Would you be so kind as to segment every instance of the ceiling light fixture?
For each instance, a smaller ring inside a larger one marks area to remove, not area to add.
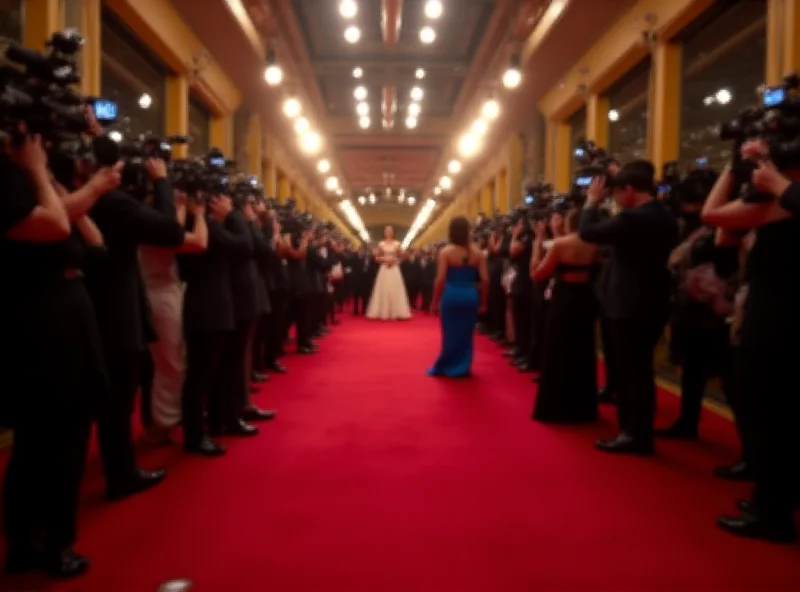
[[[443,3],[439,0],[428,0],[426,3],[424,8],[425,16],[430,19],[437,19],[441,17],[443,12]]]
[[[370,107],[368,103],[363,101],[358,103],[356,107],[356,111],[359,116],[368,116],[370,111]]]
[[[500,111],[500,105],[496,99],[488,99],[484,104],[482,108],[482,116],[487,119],[492,120],[496,119],[499,115]]]
[[[365,196],[361,195],[363,196],[359,196],[358,199],[359,204],[364,205],[365,205],[367,200],[366,200]]]
[[[299,134],[304,134],[309,131],[310,127],[310,123],[308,121],[305,117],[301,117],[296,120],[294,127],[295,131]]]
[[[301,147],[304,152],[311,154],[317,153],[320,150],[322,143],[320,136],[316,132],[310,131],[301,136]]]
[[[422,68],[417,68],[415,72],[415,77],[420,80],[424,79],[426,74],[425,70]]]
[[[148,109],[152,104],[152,98],[149,94],[145,93],[139,97],[138,104],[141,109]]]
[[[419,104],[415,102],[408,105],[408,112],[410,116],[417,117],[419,116],[421,112],[421,108]]]
[[[301,104],[297,98],[291,97],[285,100],[283,105],[283,109],[284,113],[288,118],[292,119],[296,117],[301,113],[302,109]]]
[[[488,130],[488,124],[482,119],[478,119],[473,123],[472,128],[472,134],[478,137],[485,135]]]
[[[358,11],[358,6],[355,0],[342,0],[339,5],[339,9],[340,15],[344,18],[348,19],[353,18],[357,15]]]
[[[344,192],[343,189],[339,188],[337,188],[336,191],[336,195],[338,196],[342,196]]]
[[[444,190],[448,190],[452,188],[452,180],[448,175],[447,177],[446,175],[441,177],[439,184]]]
[[[408,197],[407,202],[409,206],[413,206],[416,202],[416,200],[413,196],[409,196],[411,197]]]
[[[344,37],[347,42],[351,44],[355,44],[360,40],[361,36],[361,31],[356,25],[352,25],[347,27],[344,33]]]
[[[354,78],[358,79],[362,78],[364,73],[362,68],[360,67],[355,67],[352,74]]]
[[[326,179],[325,184],[326,189],[330,191],[335,191],[339,186],[338,180],[335,176],[331,176]]]
[[[374,193],[371,193],[368,199],[371,204],[375,204],[376,202],[376,197]]]
[[[408,129],[412,129],[416,128],[418,122],[416,118],[412,116],[408,116],[405,121],[405,124]]]
[[[434,195],[440,195],[442,192],[442,188],[438,186],[437,185],[434,189]]]
[[[436,201],[429,198],[425,204],[418,213],[411,227],[405,237],[402,244],[402,249],[407,249],[415,237],[428,221],[430,218],[436,206]]]
[[[462,165],[460,161],[454,159],[449,162],[448,167],[448,172],[454,175],[460,173],[462,169]]]
[[[266,61],[266,67],[264,73],[264,78],[268,85],[273,86],[279,85],[283,80],[283,72],[277,61],[277,57],[274,49],[270,48],[267,52]]]
[[[479,144],[477,138],[471,134],[465,134],[459,142],[458,147],[459,151],[463,156],[467,157],[472,156],[477,152]]]
[[[521,59],[518,54],[514,54],[511,58],[509,67],[505,72],[502,79],[503,85],[508,89],[516,89],[520,84],[522,80],[522,76],[520,68],[521,64]]]
[[[411,89],[410,96],[413,101],[421,101],[424,95],[424,90],[420,87],[416,86]]]
[[[368,129],[371,125],[371,121],[369,117],[368,116],[364,116],[359,119],[359,126],[363,129]]]
[[[317,165],[317,169],[320,173],[325,174],[330,171],[331,166],[330,162],[326,159],[324,159],[319,161]]]
[[[613,122],[615,122],[619,120],[619,116],[620,116],[618,111],[614,109],[610,109],[608,113],[608,119]]]
[[[431,44],[435,41],[436,37],[436,32],[432,27],[428,26],[424,26],[420,31],[419,35],[420,41],[424,44]]]
[[[369,236],[365,229],[361,218],[350,200],[343,200],[340,204],[340,206],[350,224],[359,234],[363,240],[367,241],[369,240]]]
[[[359,101],[363,101],[367,99],[368,93],[366,87],[362,86],[358,86],[354,91],[354,95],[355,99]]]

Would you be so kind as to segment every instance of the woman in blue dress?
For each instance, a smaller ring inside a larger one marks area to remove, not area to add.
[[[448,233],[449,242],[439,253],[431,312],[441,316],[442,343],[441,351],[435,363],[427,372],[432,376],[461,377],[469,376],[472,363],[474,332],[479,312],[485,311],[489,284],[486,260],[483,253],[471,243],[471,224],[464,216],[458,216],[451,220]]]

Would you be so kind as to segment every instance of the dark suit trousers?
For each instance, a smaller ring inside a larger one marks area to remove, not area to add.
[[[97,432],[101,459],[106,479],[108,485],[124,486],[136,476],[137,466],[133,444],[131,418],[134,408],[135,396],[140,384],[139,371],[142,353],[107,353],[107,366],[111,389],[108,397],[99,403],[97,422]]]
[[[217,374],[213,388],[218,392],[214,399],[222,405],[214,421],[209,415],[209,424],[212,429],[229,426],[237,421],[243,409],[249,402],[249,378],[246,371],[250,366],[248,347],[250,345],[256,320],[252,319],[238,322],[233,332],[229,333],[226,337],[221,355],[220,370]],[[214,423],[218,419],[220,423]]]
[[[412,308],[417,308],[419,300],[420,292],[420,284],[416,279],[412,279],[408,281],[407,290],[409,299],[409,303]]]
[[[152,391],[155,371],[152,356],[149,349],[142,356],[140,367],[140,420],[143,427],[148,429],[152,424],[152,413],[151,409],[152,399]]]
[[[513,316],[516,349],[519,356],[527,357],[531,343],[531,293],[527,292],[517,293],[512,295]]]
[[[432,303],[433,289],[433,283],[424,282],[421,286],[422,309],[425,311],[429,311]]]
[[[195,445],[200,441],[205,433],[204,422],[204,410],[207,404],[209,415],[209,421],[218,424],[222,424],[222,418],[218,415],[223,407],[222,402],[214,398],[223,394],[211,388],[221,370],[220,363],[223,350],[228,335],[227,331],[189,334],[186,339],[187,359],[187,368],[182,397],[182,421],[185,445]]]
[[[40,542],[41,534],[48,550],[61,550],[74,544],[76,537],[79,497],[91,426],[88,410],[79,407],[49,403],[42,405],[38,412],[27,414],[14,424],[14,441],[4,480],[3,505],[4,530],[9,548],[25,552]],[[47,401],[46,396],[38,401]]]
[[[278,355],[282,348],[285,333],[284,328],[287,324],[287,293],[283,291],[270,292],[271,312],[263,317],[261,323],[261,347],[260,352],[261,356],[258,360],[259,366],[263,364],[272,365],[277,362]]]
[[[506,311],[507,297],[501,282],[501,276],[491,277],[490,282],[488,298],[488,318],[490,330],[495,334],[500,334],[505,336],[506,330]]]
[[[288,309],[286,317],[287,321],[287,329],[284,334],[288,333],[288,328],[293,324],[295,327],[295,340],[298,347],[306,347],[311,345],[311,334],[309,330],[311,323],[309,316],[310,312],[309,297],[305,295],[298,295],[296,294],[289,297]]]
[[[615,394],[618,392],[617,366],[615,362],[615,352],[612,343],[612,338],[611,321],[603,315],[600,319],[601,342],[604,360],[605,372],[605,389],[608,393]]]
[[[610,321],[611,336],[617,382],[618,404],[618,418],[620,429],[635,438],[647,441],[652,440],[656,407],[656,390],[653,361],[656,346],[665,326],[666,320],[646,319],[624,319]]]
[[[360,279],[355,286],[355,291],[353,299],[353,315],[361,315],[365,313],[370,300],[372,286],[370,281],[367,279]]]

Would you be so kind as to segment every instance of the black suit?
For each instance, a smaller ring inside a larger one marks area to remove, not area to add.
[[[326,314],[327,274],[331,267],[331,250],[326,249],[327,253],[323,256],[322,247],[314,244],[309,246],[307,250],[306,266],[311,287],[310,293],[309,330],[312,335],[322,329],[325,324]]]
[[[419,298],[421,277],[421,268],[418,258],[404,260],[400,265],[404,281],[409,302],[412,308],[417,308],[417,302]]]
[[[130,418],[138,384],[138,366],[147,344],[154,336],[148,303],[139,268],[137,247],[141,244],[167,247],[180,245],[184,238],[184,230],[175,219],[171,188],[165,179],[155,182],[155,210],[121,191],[112,191],[99,199],[88,214],[106,239],[107,255],[87,269],[86,284],[92,298],[102,337],[111,384],[111,395],[98,411],[98,436],[102,461],[108,487],[123,489],[137,477],[137,467],[133,448]]]
[[[431,307],[433,291],[437,270],[437,263],[431,258],[426,257],[420,260],[420,288],[422,299],[422,309],[428,311]]]
[[[354,286],[353,309],[353,314],[356,315],[364,314],[369,303],[377,271],[377,265],[374,258],[370,253],[357,256],[353,264],[353,282]]]
[[[312,290],[311,281],[307,269],[306,256],[301,259],[291,258],[287,259],[287,273],[289,280],[289,293],[287,317],[287,322],[283,332],[284,336],[288,336],[289,329],[292,323],[295,325],[295,339],[298,347],[308,347],[312,346],[310,329],[312,321],[310,316],[311,306],[311,294]],[[301,240],[297,237],[292,237],[292,248],[296,250],[300,248]]]
[[[678,239],[678,226],[672,214],[659,202],[653,200],[603,221],[597,206],[586,207],[581,218],[580,236],[584,241],[612,246],[603,296],[603,309],[610,324],[619,399],[618,412],[621,430],[637,440],[652,441],[656,398],[653,364],[654,351],[668,318],[670,305],[670,277],[667,267],[668,258]]]
[[[187,357],[187,371],[182,400],[182,419],[184,431],[184,445],[190,447],[199,443],[204,434],[203,408],[205,399],[208,398],[209,421],[213,426],[232,421],[230,406],[224,405],[223,393],[211,387],[220,374],[222,356],[228,336],[235,330],[236,322],[231,277],[231,259],[244,256],[251,250],[251,243],[244,237],[229,232],[222,223],[208,218],[208,249],[204,253],[181,257],[181,271],[187,286],[184,298],[184,331],[186,335]]]

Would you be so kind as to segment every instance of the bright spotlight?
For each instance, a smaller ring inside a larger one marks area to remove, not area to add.
[[[487,119],[492,120],[496,119],[499,115],[500,110],[500,106],[497,100],[493,99],[488,99],[484,104],[482,108],[482,116]]]
[[[414,102],[416,103],[411,103],[408,107],[408,111],[409,115],[413,117],[417,117],[419,116],[421,112],[421,108],[419,104],[419,103]]]
[[[360,205],[365,205],[367,200],[366,199],[363,195],[361,196],[359,196],[358,201]]]
[[[511,67],[504,73],[502,81],[504,86],[508,89],[515,89],[521,84],[522,77],[521,73],[519,69],[515,67]]]
[[[363,69],[359,67],[355,67],[353,71],[353,77],[357,79],[359,79],[363,77]]]
[[[359,116],[365,116],[369,115],[370,107],[368,103],[362,101],[358,103],[356,107],[356,111]]]
[[[264,78],[268,85],[272,86],[276,86],[280,84],[283,80],[283,72],[281,68],[275,64],[267,66],[264,72]]]
[[[123,139],[123,134],[118,131],[114,130],[114,131],[109,132],[108,137],[113,141],[118,143],[122,141]]]
[[[441,0],[428,0],[425,5],[424,12],[425,10],[425,16],[430,19],[436,19],[440,18],[443,12],[443,6]]]
[[[473,155],[477,152],[479,143],[476,137],[471,134],[466,134],[460,139],[458,147],[460,153],[464,156],[468,157]]]
[[[416,199],[412,196],[410,197],[408,197],[407,202],[409,206],[413,206],[416,202]]]
[[[417,68],[415,72],[415,77],[420,80],[424,79],[424,78],[426,74],[425,70],[422,68]]]
[[[355,99],[359,101],[363,101],[367,99],[368,93],[366,86],[357,86],[354,91],[354,95]]]
[[[301,112],[302,108],[299,100],[293,97],[291,97],[285,100],[283,107],[284,114],[289,118],[294,118],[298,116]]]
[[[353,18],[357,15],[358,11],[358,6],[355,0],[342,0],[339,5],[339,9],[340,15],[344,18],[348,19]]]
[[[351,44],[355,44],[360,40],[361,36],[361,32],[359,28],[355,25],[351,25],[346,29],[344,33],[344,37],[347,42]]]
[[[420,41],[424,44],[432,44],[436,38],[436,34],[433,28],[429,26],[424,26],[420,31],[419,35]]]
[[[458,174],[462,169],[462,165],[460,161],[454,159],[449,162],[448,167],[448,171],[452,174]]]
[[[441,177],[439,185],[440,185],[442,189],[447,190],[451,189],[452,187],[452,179],[448,176],[444,175],[446,176]]]
[[[295,131],[299,134],[304,134],[309,131],[310,127],[310,123],[308,121],[305,117],[301,117],[296,120],[294,127]]]
[[[724,105],[729,103],[732,99],[732,93],[727,89],[721,89],[714,95],[718,103]]]
[[[416,86],[411,89],[410,96],[413,101],[421,101],[424,95],[424,90],[420,87]]]
[[[330,191],[334,191],[339,188],[339,183],[337,178],[333,176],[326,178],[325,185],[326,189]]]
[[[364,116],[359,119],[359,126],[363,129],[367,129],[371,126],[371,120],[368,116]]]
[[[369,196],[369,202],[372,204],[376,203],[376,197],[374,193],[371,193]]]
[[[148,109],[152,104],[152,98],[149,94],[145,93],[139,97],[138,104],[141,109]]]
[[[311,131],[304,134],[301,138],[301,147],[305,153],[313,154],[319,151],[321,147],[322,141],[320,137],[316,132]]]
[[[478,137],[485,135],[488,130],[488,124],[482,119],[478,119],[473,123],[472,128],[472,134]]]
[[[418,120],[414,117],[410,116],[405,120],[405,124],[408,129],[413,129],[417,126]]]
[[[320,173],[324,174],[330,171],[331,166],[330,162],[326,159],[323,159],[318,162],[317,168]]]
[[[434,189],[434,194],[438,196],[439,195],[442,193],[442,189],[440,186],[436,186]]]
[[[610,109],[608,113],[608,119],[613,122],[615,122],[619,120],[619,112],[614,109]]]

